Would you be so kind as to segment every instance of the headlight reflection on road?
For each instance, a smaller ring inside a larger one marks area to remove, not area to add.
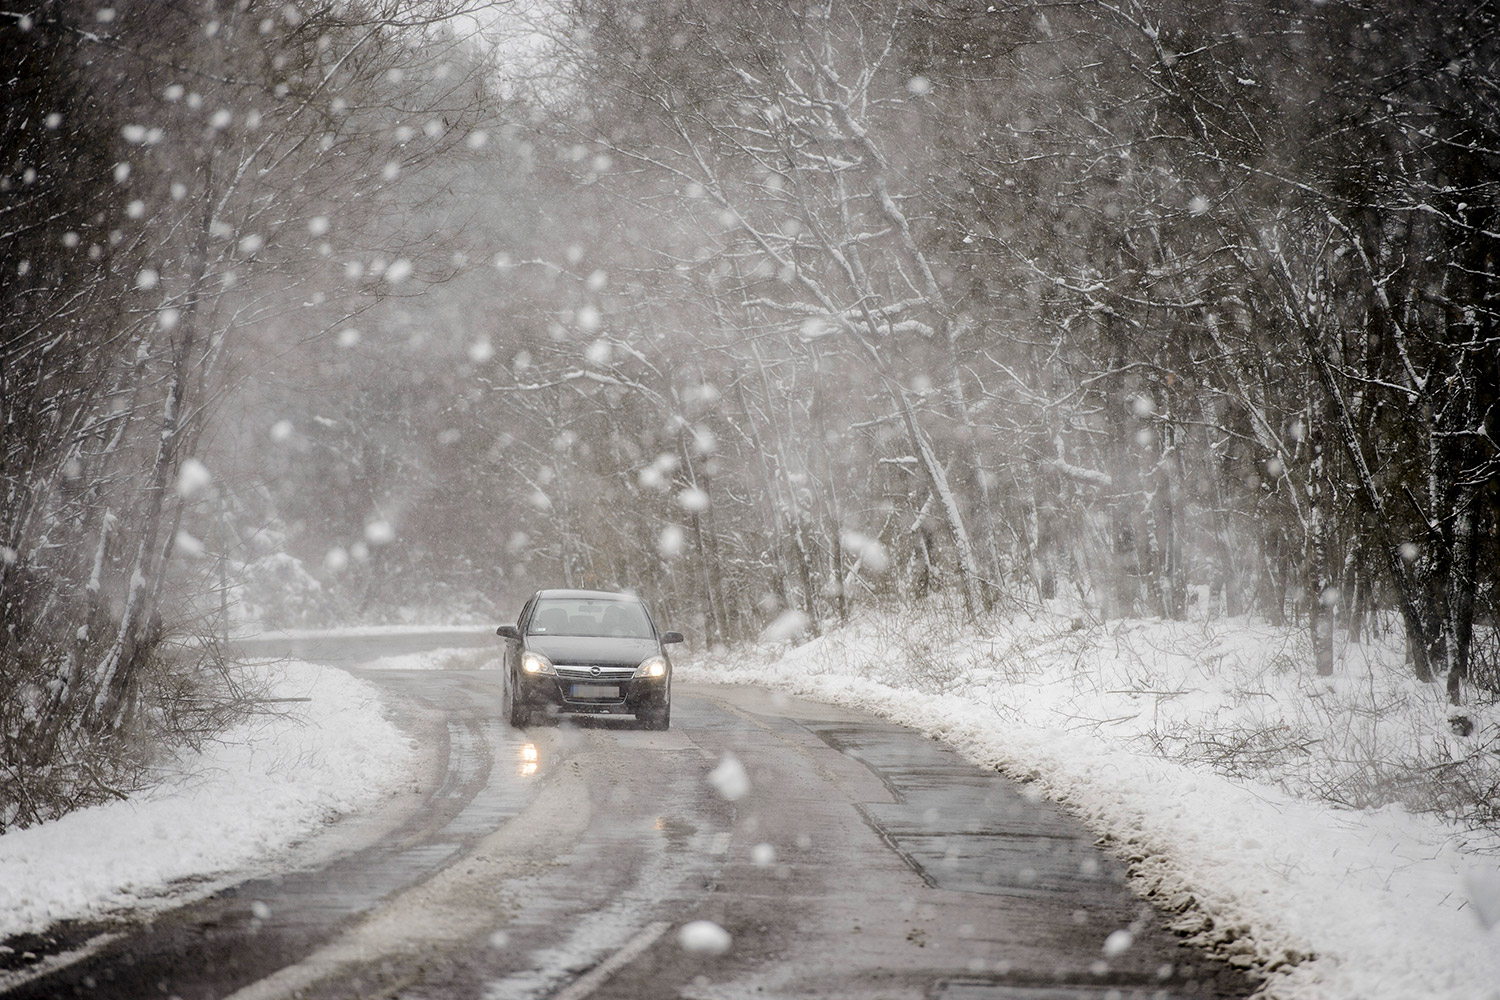
[[[537,746],[533,743],[527,743],[520,748],[518,753],[519,759],[519,774],[523,777],[528,777],[536,774],[539,766],[539,754]]]

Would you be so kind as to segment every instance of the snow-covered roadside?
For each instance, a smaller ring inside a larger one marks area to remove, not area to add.
[[[255,718],[226,733],[221,740],[175,766],[176,777],[131,798],[75,812],[55,821],[0,836],[0,938],[41,930],[58,920],[99,918],[121,910],[150,909],[175,880],[210,877],[243,868],[301,841],[329,820],[375,804],[401,782],[415,753],[410,741],[386,718],[376,688],[334,668],[294,662],[254,667],[270,676],[269,697],[310,701],[277,703],[283,713]]]
[[[236,630],[235,639],[309,640],[414,636],[447,636],[457,640],[468,640],[480,637],[493,641],[494,627],[490,625],[428,625],[414,624],[392,625],[361,625],[338,628],[294,628],[286,629],[270,628],[254,623],[242,623]]]
[[[1500,997],[1500,837],[1469,832],[1440,818],[1391,805],[1371,809],[1335,808],[1310,794],[1356,743],[1373,753],[1450,738],[1442,701],[1406,679],[1381,656],[1347,655],[1335,680],[1309,680],[1298,662],[1295,633],[1246,622],[1219,625],[1139,622],[1080,628],[1066,617],[1042,616],[1004,623],[983,637],[928,621],[872,618],[804,645],[716,654],[678,665],[682,680],[755,683],[871,711],[938,736],[977,762],[1002,768],[1068,805],[1130,860],[1136,887],[1179,915],[1179,927],[1268,974],[1265,995],[1290,1000],[1495,1000]],[[1239,741],[1256,732],[1278,736],[1263,774],[1228,778],[1211,767],[1215,740]],[[1494,739],[1494,707],[1478,713],[1476,733]],[[1324,759],[1307,747],[1315,739],[1333,744]],[[1354,769],[1325,779],[1354,781]]]
[[[499,669],[502,654],[492,649],[457,647],[436,649],[404,654],[396,654],[361,663],[360,668],[370,670],[462,670]]]

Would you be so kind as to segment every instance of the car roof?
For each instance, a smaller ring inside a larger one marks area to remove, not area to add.
[[[545,589],[537,592],[536,597],[540,599],[556,598],[624,601],[643,603],[639,596],[624,592],[578,589]]]

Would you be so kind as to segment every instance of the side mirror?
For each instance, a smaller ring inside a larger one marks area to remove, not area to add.
[[[496,631],[496,635],[508,640],[519,641],[521,637],[517,626],[513,624],[501,624]]]
[[[676,631],[665,631],[660,634],[660,640],[662,644],[684,643],[685,639],[684,635],[680,632]]]

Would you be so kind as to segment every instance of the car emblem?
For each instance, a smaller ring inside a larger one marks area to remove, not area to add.
[[[598,666],[592,666],[591,669],[591,674],[596,677],[601,675],[601,668]]]

